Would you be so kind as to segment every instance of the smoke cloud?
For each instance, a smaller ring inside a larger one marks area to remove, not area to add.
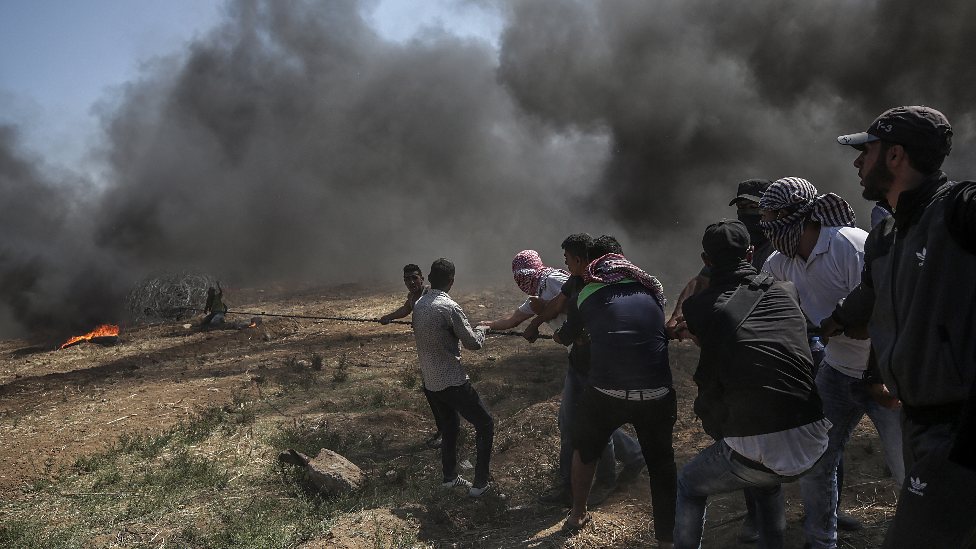
[[[157,268],[199,268],[240,285],[279,280],[344,281],[396,277],[402,265],[448,257],[458,265],[458,280],[510,279],[509,262],[519,249],[537,248],[549,265],[560,266],[559,242],[570,232],[616,233],[630,258],[662,278],[670,297],[694,272],[704,225],[733,213],[727,205],[741,179],[798,176],[848,198],[864,221],[871,205],[860,199],[852,150],[835,144],[836,135],[863,130],[883,109],[902,104],[926,104],[944,111],[955,127],[954,151],[943,169],[961,179],[973,171],[974,81],[967,57],[976,40],[965,27],[976,9],[964,1],[921,4],[904,1],[751,2],[514,0],[479,4],[505,20],[497,45],[439,28],[426,28],[405,43],[386,40],[370,24],[371,3],[352,0],[240,0],[227,3],[224,23],[174,56],[149,63],[141,79],[130,83],[103,103],[107,186],[51,180],[36,166],[42,162],[17,152],[15,130],[0,129],[0,173],[6,241],[0,247],[0,314],[29,330],[64,330],[100,320],[118,320],[122,297],[138,278]]]

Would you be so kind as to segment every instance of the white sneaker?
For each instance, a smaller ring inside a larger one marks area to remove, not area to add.
[[[469,495],[472,497],[480,497],[492,487],[492,483],[488,482],[482,487],[476,487],[472,486],[469,491]]]
[[[455,479],[448,481],[442,483],[442,487],[448,488],[455,487],[472,488],[472,483],[466,480],[459,475]]]

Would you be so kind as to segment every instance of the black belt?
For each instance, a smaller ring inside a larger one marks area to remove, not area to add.
[[[750,459],[742,455],[736,451],[730,448],[731,452],[730,459],[739,463],[751,469],[770,474],[777,475],[779,474],[761,463]]]

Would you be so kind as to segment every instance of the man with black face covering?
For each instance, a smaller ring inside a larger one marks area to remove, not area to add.
[[[822,194],[809,182],[801,178],[789,177],[775,181],[767,190],[759,204],[763,214],[762,226],[776,250],[767,260],[764,270],[776,280],[793,282],[798,293],[801,307],[807,319],[820,319],[829,314],[838,301],[860,283],[867,233],[854,225],[854,212],[844,199],[833,193]],[[839,465],[848,441],[864,414],[871,419],[879,433],[886,460],[896,484],[901,487],[904,476],[904,461],[902,457],[902,434],[898,424],[899,410],[875,400],[872,395],[885,393],[884,384],[863,380],[868,366],[871,342],[840,336],[830,338],[821,364],[815,366],[816,384],[823,402],[824,414],[831,423],[828,448],[821,460],[800,482],[807,519],[805,525],[810,547],[817,549],[832,549],[838,546],[837,530],[862,527],[855,518],[844,515],[838,508],[843,476]]]
[[[760,225],[761,215],[758,204],[767,188],[773,183],[769,180],[757,179],[751,179],[739,183],[736,197],[731,200],[729,205],[737,207],[737,217],[746,227],[749,233],[753,250],[753,258],[751,262],[759,271],[768,257],[774,250],[770,242],[763,232]],[[680,340],[686,337],[675,328],[683,321],[682,306],[685,299],[698,292],[708,288],[710,279],[710,267],[703,267],[699,273],[685,287],[678,298],[676,306],[666,326],[669,337]]]
[[[728,203],[737,207],[737,219],[744,224],[748,231],[753,252],[751,264],[760,271],[768,256],[774,251],[770,242],[763,232],[760,223],[762,215],[758,205],[766,189],[773,183],[769,180],[751,179],[739,183],[736,197]],[[685,287],[679,297],[674,311],[666,325],[666,331],[671,339],[682,339],[688,336],[683,324],[684,320],[682,306],[688,297],[709,287],[710,279],[710,268],[706,266]],[[748,514],[738,538],[743,542],[757,542],[759,537],[755,500],[750,492],[744,491]]]

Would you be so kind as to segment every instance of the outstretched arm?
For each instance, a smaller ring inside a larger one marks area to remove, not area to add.
[[[393,312],[379,318],[380,323],[386,325],[392,320],[403,318],[411,314],[412,308],[409,295],[405,303],[400,308]]]
[[[548,301],[543,309],[532,321],[524,331],[523,337],[533,343],[538,337],[539,333],[538,329],[541,324],[556,317],[565,311],[569,299],[565,294],[560,293]]]
[[[450,318],[454,332],[459,339],[463,347],[470,350],[478,350],[482,348],[485,342],[487,328],[483,326],[478,326],[472,329],[466,316],[459,306],[456,306],[452,309]]]
[[[682,307],[685,300],[692,295],[708,288],[711,279],[701,274],[698,274],[686,284],[678,298],[674,311],[665,326],[666,333],[670,339],[676,339],[681,340],[689,335],[686,330],[681,330],[676,327],[684,321],[683,311]]]
[[[525,313],[519,310],[515,310],[510,316],[501,318],[491,321],[483,321],[479,322],[478,326],[484,326],[491,330],[507,330],[517,326],[529,318],[530,318],[534,315]]]

